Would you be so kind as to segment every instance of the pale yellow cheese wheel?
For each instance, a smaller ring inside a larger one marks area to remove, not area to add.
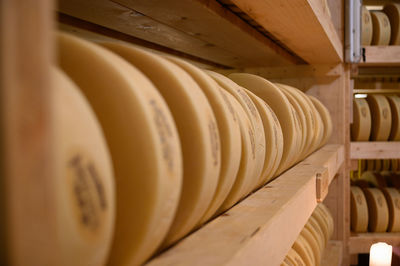
[[[399,160],[397,159],[391,159],[391,170],[395,172],[399,170]]]
[[[313,152],[319,148],[321,144],[324,137],[324,134],[325,130],[321,114],[320,114],[316,108],[313,109],[313,110],[315,118],[316,118],[316,133],[313,140],[311,150],[310,152]]]
[[[362,98],[353,99],[353,122],[351,125],[351,136],[353,141],[368,141],[370,137],[371,131],[371,114],[369,106],[366,100]]]
[[[334,221],[331,213],[327,207],[322,203],[321,203],[317,205],[317,209],[321,211],[322,213],[322,214],[328,223],[329,233],[329,238],[332,237],[334,229]]]
[[[351,210],[351,230],[358,233],[367,232],[368,228],[368,207],[366,199],[364,194],[361,188],[355,186],[351,186],[351,194],[350,198]]]
[[[384,193],[388,206],[389,212],[389,222],[387,231],[390,232],[400,232],[400,193],[396,188],[392,188],[386,187],[388,188],[382,188],[382,192]]]
[[[371,45],[373,35],[373,31],[372,18],[370,13],[368,9],[364,6],[362,8],[361,27],[361,42],[362,46],[367,46]]]
[[[221,87],[208,75],[202,70],[193,65],[179,58],[167,56],[167,58],[186,71],[198,84],[206,96],[213,110],[217,121],[217,125],[220,137],[221,148],[221,169],[217,188],[214,197],[207,210],[200,221],[200,225],[212,217],[221,205],[228,195],[235,181],[235,179],[239,169],[241,154],[241,136],[239,124],[236,113],[231,103],[227,98],[225,94],[221,91]]]
[[[391,37],[391,27],[389,19],[386,14],[380,11],[372,11],[371,14],[373,29],[373,36],[371,44],[374,45],[389,45]]]
[[[396,95],[392,95],[394,96],[386,96],[389,102],[391,110],[392,119],[391,130],[389,138],[389,140],[396,141],[400,141],[400,97]]]
[[[181,150],[178,133],[171,114],[165,102],[154,86],[144,75],[118,56],[97,45],[66,34],[58,34],[58,59],[61,67],[78,85],[89,101],[98,118],[104,132],[111,154],[115,171],[116,199],[117,207],[114,238],[108,264],[116,265],[127,264],[140,264],[150,257],[165,236],[172,222],[178,204],[182,179],[182,161]]]
[[[370,94],[367,98],[368,103],[371,111],[372,122],[372,126],[371,135],[370,139],[374,141],[384,141],[388,140],[391,130],[392,116],[389,102],[385,96],[383,95]]]
[[[289,266],[290,265],[297,266],[306,266],[306,264],[303,259],[292,247],[289,251],[287,255],[288,261],[288,262],[290,262]]]
[[[314,211],[312,214],[312,215],[318,223],[324,234],[325,244],[326,245],[330,237],[330,231],[328,223],[325,219],[321,214],[322,213],[318,211]]]
[[[303,231],[302,229],[301,234],[306,241],[309,245],[312,250],[313,255],[314,259],[314,265],[319,265],[320,263],[321,256],[321,252],[318,241],[317,240],[309,230],[308,228],[303,228]]]
[[[368,227],[370,232],[386,232],[389,222],[389,212],[387,203],[384,195],[380,189],[376,188],[364,188],[363,191],[365,195],[367,201],[369,218],[369,223]]]
[[[315,228],[309,220],[306,224],[304,228],[306,228],[313,236],[316,241],[317,241],[320,253],[321,256],[322,254],[322,253],[325,247],[325,243],[322,234],[323,236],[323,233],[318,226],[318,228]],[[315,223],[315,218],[314,221]]]
[[[400,45],[400,24],[399,26],[400,20],[400,4],[396,3],[389,3],[384,6],[383,12],[387,15],[390,22],[391,32],[390,44],[393,45]]]
[[[391,160],[389,159],[386,159],[382,160],[382,170],[385,171],[389,171],[391,168]]]
[[[52,98],[53,102],[55,148],[57,155],[54,159],[54,167],[56,175],[54,177],[55,201],[57,205],[56,214],[57,243],[48,249],[55,248],[59,259],[59,265],[105,265],[111,245],[115,218],[115,193],[113,168],[107,144],[98,121],[84,96],[70,79],[59,70],[54,68],[51,73],[53,82]]]
[[[311,249],[306,243],[304,239],[300,234],[292,246],[292,247],[299,255],[302,259],[304,262],[306,266],[313,266],[314,264],[314,262],[312,256],[310,255]]]
[[[277,170],[280,164],[280,162],[282,158],[284,146],[284,140],[281,126],[279,121],[276,115],[272,109],[268,104],[264,102],[265,104],[271,112],[271,113],[273,117],[273,121],[275,136],[277,136],[277,144],[278,142],[277,149],[277,155],[274,161],[274,163],[273,167],[271,171],[272,175],[272,179],[273,178],[277,176]]]
[[[383,164],[382,165],[382,160],[378,160],[380,159],[376,160],[375,161],[375,165],[374,170],[378,172],[382,170]]]
[[[255,75],[243,73],[237,73],[229,75],[231,79],[240,85],[251,91],[267,103],[272,109],[278,118],[282,129],[284,140],[284,145],[282,157],[280,164],[277,170],[278,175],[291,166],[296,156],[297,146],[296,123],[293,107],[291,105],[289,101],[279,88],[277,88],[274,84],[263,78]]]
[[[327,108],[316,98],[310,95],[309,97],[314,105],[321,116],[324,127],[324,132],[323,137],[319,146],[320,147],[326,144],[332,134],[333,128],[332,120],[329,112]]]
[[[168,60],[162,57],[129,44],[112,42],[101,44],[122,57],[149,77],[167,103],[175,120],[182,146],[183,162],[183,182],[181,195],[178,208],[172,225],[162,246],[167,246],[177,241],[191,231],[200,221],[212,200],[217,187],[221,164],[220,155],[220,139],[214,114],[206,96],[189,74]]]

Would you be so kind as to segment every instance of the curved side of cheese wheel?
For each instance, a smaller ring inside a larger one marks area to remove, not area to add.
[[[391,27],[389,19],[386,14],[380,11],[372,11],[371,14],[373,29],[373,36],[371,44],[374,45],[389,45],[391,37]]]
[[[140,72],[118,56],[97,45],[66,34],[58,34],[58,58],[61,67],[78,85],[89,101],[100,122],[112,156],[115,173],[116,195],[117,206],[114,238],[108,263],[115,265],[124,264],[141,264],[154,252],[165,236],[173,220],[179,199],[182,179],[182,161],[181,150],[178,133],[171,114],[165,102],[152,83]]]
[[[54,131],[56,137],[55,146],[58,156],[54,159],[57,172],[55,183],[57,210],[56,217],[57,237],[58,241],[52,248],[60,249],[56,251],[60,256],[60,265],[100,265],[105,264],[111,245],[115,219],[115,200],[113,167],[106,142],[99,123],[84,96],[70,79],[59,70],[54,68],[52,72],[53,84],[53,98],[54,102],[53,109],[55,117]]]
[[[220,139],[216,119],[204,93],[190,75],[168,60],[160,56],[128,44],[110,42],[101,44],[120,56],[144,73],[152,81],[167,103],[176,123],[182,147],[184,173],[182,190],[177,211],[172,225],[163,243],[163,248],[175,242],[194,229],[206,211],[213,197],[217,187],[220,170]]]
[[[284,147],[281,161],[276,173],[279,174],[286,170],[294,160],[296,155],[297,145],[296,141],[297,139],[295,132],[296,128],[296,123],[292,106],[289,101],[279,88],[277,88],[274,84],[263,78],[255,75],[243,73],[235,73],[228,76],[235,82],[249,90],[266,102],[272,109],[278,118],[282,129],[284,140]]]
[[[323,214],[328,223],[329,229],[329,238],[331,238],[333,234],[334,228],[334,221],[331,213],[327,207],[322,203],[320,203],[319,205],[318,203],[317,209],[319,209]]]
[[[306,251],[308,256],[310,259],[312,264],[311,264],[312,266],[317,265],[316,259],[314,253],[314,252],[310,244],[304,237],[301,233],[298,237],[302,243]]]
[[[309,152],[313,152],[318,149],[318,148],[322,142],[324,135],[325,130],[321,114],[318,111],[315,107],[314,107],[313,111],[315,115],[316,121],[316,125],[317,129],[315,137],[312,144],[311,151]]]
[[[382,170],[383,164],[382,166],[382,161],[378,159],[379,160],[375,160],[375,166],[374,170],[379,172],[380,171]]]
[[[272,109],[268,104],[264,102],[270,111],[271,115],[273,116],[273,120],[275,136],[277,136],[277,155],[274,161],[273,167],[271,171],[272,175],[272,179],[273,178],[277,176],[277,170],[280,164],[282,158],[284,146],[284,140],[281,126],[279,121],[276,115]]]
[[[305,246],[305,242],[302,236],[300,234],[292,246],[292,247],[298,254],[302,259],[307,266],[313,266],[314,264],[312,258],[310,257],[308,247]]]
[[[382,170],[385,171],[389,171],[391,167],[391,160],[389,159],[386,159],[382,160]]]
[[[388,101],[385,96],[381,95],[370,94],[367,98],[367,101],[369,105],[371,112],[372,121],[371,140],[378,141],[384,141],[388,140],[390,134],[391,128],[392,118],[390,105]]]
[[[301,232],[301,234],[306,241],[309,245],[312,250],[312,251],[314,258],[315,264],[313,265],[319,265],[320,263],[321,256],[321,252],[318,241],[317,240],[307,228],[303,228],[303,229]]]
[[[364,194],[361,188],[352,185],[351,190],[351,194],[350,198],[351,206],[351,230],[358,233],[367,232],[368,228],[368,207],[366,199]]]
[[[400,97],[396,95],[394,96],[386,96],[389,102],[391,110],[392,120],[391,131],[390,133],[389,140],[395,141],[399,141],[400,139]]]
[[[393,45],[400,45],[400,25],[399,27],[400,19],[400,4],[396,3],[389,3],[384,6],[383,12],[387,15],[390,22],[391,29],[391,33],[390,44]]]
[[[207,210],[200,221],[200,225],[212,217],[221,205],[228,195],[235,181],[235,179],[239,169],[241,154],[241,136],[238,118],[231,103],[221,91],[221,87],[208,75],[203,71],[195,66],[178,58],[169,56],[166,58],[173,62],[190,74],[200,87],[205,94],[213,110],[217,121],[217,125],[220,137],[221,149],[221,169],[217,188],[214,197]]]
[[[290,263],[289,265],[303,266],[307,265],[305,263],[299,254],[292,248],[291,248],[288,253],[286,257]]]
[[[361,30],[362,30],[361,37],[361,43],[364,47],[365,46],[371,45],[373,34],[372,18],[370,13],[366,7],[364,6],[362,7]]]
[[[328,223],[324,218],[319,211],[315,211],[312,213],[312,217],[314,217],[318,223],[324,234],[325,244],[326,245],[330,237],[330,231]]]
[[[371,131],[371,112],[368,104],[366,99],[359,98],[357,99],[353,99],[353,122],[351,125],[351,135],[353,141],[368,141],[370,137]]]
[[[313,236],[317,241],[319,248],[320,254],[321,256],[323,251],[325,247],[325,245],[324,240],[322,234],[323,234],[322,231],[319,230],[319,227],[317,230],[312,224],[312,222],[308,221],[304,228],[306,228]]]
[[[397,159],[391,159],[391,170],[395,172],[399,170],[399,160]]]
[[[400,193],[397,189],[393,188],[383,188],[382,191],[384,193],[389,210],[389,217],[388,232],[400,232]]]
[[[333,126],[331,117],[329,112],[327,108],[316,98],[312,96],[309,96],[317,110],[321,116],[324,127],[324,132],[323,137],[321,141],[320,147],[326,144],[332,134]]]
[[[389,220],[389,212],[387,203],[385,197],[382,192],[382,191],[377,188],[364,188],[363,191],[366,197],[368,207],[369,219],[369,223],[368,227],[370,232],[386,232],[388,226]]]

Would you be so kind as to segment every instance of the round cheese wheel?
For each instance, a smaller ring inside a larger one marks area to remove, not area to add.
[[[383,160],[375,160],[375,165],[374,170],[379,172],[380,171],[381,171],[383,166],[382,161]]]
[[[303,229],[301,232],[301,234],[306,241],[309,245],[312,250],[312,252],[314,259],[315,264],[313,265],[319,265],[321,257],[321,252],[318,241],[317,240],[307,228],[303,228]]]
[[[387,15],[387,16],[390,22],[391,33],[390,44],[393,45],[400,45],[400,25],[399,27],[400,19],[400,4],[396,3],[389,3],[384,6],[383,12]]]
[[[210,105],[205,95],[194,80],[183,70],[165,58],[128,44],[109,42],[101,45],[114,52],[142,71],[153,83],[166,101],[175,121],[181,142],[183,158],[183,182],[181,195],[173,223],[163,243],[163,248],[175,242],[191,231],[200,221],[212,200],[217,187],[220,170],[220,139],[214,114]]]
[[[391,131],[391,127],[392,117],[391,112],[390,105],[386,97],[382,95],[370,94],[367,99],[371,112],[372,121],[371,140],[376,141],[384,141],[388,140]]]
[[[217,121],[217,125],[220,137],[221,148],[221,169],[217,188],[214,197],[207,210],[200,221],[200,225],[212,217],[221,205],[228,195],[235,181],[235,179],[239,169],[241,154],[241,136],[239,124],[237,116],[231,103],[226,96],[221,90],[220,86],[208,75],[203,71],[195,66],[178,58],[168,56],[167,58],[185,70],[198,84],[206,96],[214,112]]]
[[[366,199],[364,194],[361,188],[355,186],[351,186],[351,194],[350,198],[351,210],[351,230],[358,233],[367,232],[368,228],[368,207]]]
[[[305,263],[299,254],[292,248],[291,248],[288,253],[286,257],[287,258],[287,262],[289,262],[289,265],[301,266],[305,266],[306,265]]]
[[[312,257],[310,254],[310,252],[312,252],[310,247],[306,244],[306,242],[302,236],[300,234],[292,246],[292,247],[299,255],[302,259],[304,262],[306,266],[311,266],[315,265]]]
[[[389,45],[391,38],[391,27],[389,19],[386,14],[380,11],[372,11],[371,14],[373,29],[373,36],[371,44],[374,45]]]
[[[323,244],[323,248],[324,248],[328,240],[326,237],[325,231],[315,217],[315,216],[311,215],[308,221],[308,222],[316,231],[318,233],[319,237],[321,240]]]
[[[255,75],[243,73],[237,73],[229,75],[232,80],[254,93],[269,105],[277,116],[281,126],[284,139],[284,147],[281,161],[277,171],[278,175],[291,166],[295,159],[298,148],[296,129],[296,119],[293,108],[287,98],[279,88],[274,85],[274,84],[263,78]]]
[[[325,132],[323,121],[321,115],[313,104],[314,108],[311,110],[313,111],[316,123],[315,124],[316,126],[314,138],[312,142],[312,147],[311,145],[310,153],[315,151],[320,145],[324,136],[324,130]],[[312,100],[308,97],[310,100],[310,101]]]
[[[115,173],[116,193],[116,202],[117,206],[114,238],[108,264],[116,265],[125,264],[140,264],[150,257],[162,241],[170,226],[178,204],[182,179],[182,159],[178,133],[171,114],[165,102],[154,86],[144,75],[118,56],[97,45],[66,34],[58,34],[58,59],[61,67],[78,85],[89,101],[98,118],[103,130],[112,156]]]
[[[371,45],[373,34],[372,18],[370,13],[366,7],[364,5],[362,8],[361,28],[362,31],[361,36],[361,42],[362,46],[366,46]]]
[[[387,202],[389,211],[389,222],[387,231],[390,232],[400,232],[400,192],[395,188],[383,188],[382,191],[383,192]]]
[[[399,160],[397,159],[391,159],[391,171],[394,171],[395,172],[399,170]]]
[[[329,229],[329,238],[332,237],[334,229],[334,221],[331,213],[327,207],[322,203],[320,203],[319,205],[318,203],[317,209],[319,209],[323,214],[328,223]]]
[[[283,154],[284,142],[282,130],[280,123],[276,115],[273,111],[268,104],[263,101],[270,111],[273,117],[273,121],[275,136],[277,136],[277,155],[275,158],[272,170],[271,169],[272,176],[273,178],[277,176],[277,170],[280,164],[281,159]]]
[[[367,166],[366,169],[368,171],[373,171],[375,168],[375,160],[369,159],[367,160],[366,161]]]
[[[266,150],[265,135],[262,120],[260,115],[256,107],[250,98],[242,87],[233,82],[228,78],[218,73],[210,71],[207,71],[208,74],[218,82],[220,86],[234,96],[236,100],[240,103],[248,117],[253,127],[254,139],[254,151],[255,159],[256,163],[254,167],[253,177],[254,182],[249,189],[249,193],[258,187],[259,181],[263,170],[265,159],[265,148]]]
[[[325,219],[321,214],[319,211],[314,211],[312,214],[312,215],[318,223],[324,234],[325,244],[326,245],[330,237],[330,231],[328,223]]]
[[[389,213],[388,206],[383,193],[377,188],[364,188],[363,191],[366,197],[368,207],[369,219],[369,223],[368,227],[370,232],[386,232],[388,226],[389,220]]]
[[[316,239],[319,248],[320,254],[321,256],[323,251],[325,247],[325,245],[324,240],[322,234],[323,236],[323,234],[319,227],[316,229],[309,220],[304,227],[305,228],[313,235],[314,239]]]
[[[382,170],[385,171],[389,171],[391,168],[391,160],[389,159],[386,159],[382,160]]]
[[[353,122],[351,125],[351,136],[353,141],[368,141],[370,137],[371,131],[371,114],[369,106],[366,100],[362,98],[353,99]]]
[[[392,95],[394,96],[386,96],[389,102],[391,110],[392,119],[391,130],[389,138],[389,140],[396,141],[400,141],[400,97],[396,95]]]
[[[327,108],[316,98],[310,95],[309,97],[314,105],[321,116],[324,127],[324,133],[321,142],[320,147],[326,144],[332,134],[333,126],[331,117],[329,112]]]
[[[359,170],[362,172],[366,170],[367,168],[367,161],[365,160],[359,160],[361,161],[359,165]]]
[[[52,69],[53,87],[52,93],[54,117],[54,131],[56,139],[54,143],[57,156],[54,160],[54,168],[57,174],[54,179],[56,202],[58,206],[56,216],[57,238],[58,242],[54,245],[59,255],[59,265],[105,265],[111,245],[115,218],[114,179],[112,164],[107,145],[99,123],[84,96],[70,79],[58,69]]]

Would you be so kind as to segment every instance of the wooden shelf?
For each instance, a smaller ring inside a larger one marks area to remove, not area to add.
[[[151,260],[147,265],[267,265],[279,265],[298,236],[317,204],[317,176],[324,171],[328,186],[344,160],[344,145],[326,145],[295,166],[242,201],[226,212],[187,237],[168,250]]]
[[[360,63],[359,62],[359,66],[400,66],[400,46],[367,46],[362,49],[365,49],[365,61]]]
[[[400,89],[354,89],[353,92],[353,94],[388,94],[400,94]]]
[[[343,247],[343,245],[341,241],[336,241],[330,240],[332,241],[329,241],[324,251],[322,256],[320,265],[327,266],[338,266],[342,265]]]
[[[370,247],[373,244],[377,242],[385,242],[393,246],[400,246],[400,233],[360,233],[358,234],[352,233],[349,244],[350,252],[350,254],[369,253]]]
[[[370,141],[372,142],[351,142],[350,153],[350,159],[388,159],[400,158],[400,142],[376,142]]]

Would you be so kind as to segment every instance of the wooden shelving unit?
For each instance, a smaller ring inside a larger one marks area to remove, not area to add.
[[[359,66],[399,66],[400,64],[400,46],[367,46],[362,49],[364,49],[365,61],[359,63]]]
[[[352,159],[389,159],[400,158],[400,142],[351,142],[350,157]]]
[[[343,256],[342,251],[342,242],[338,241],[329,241],[327,246],[324,251],[322,256],[320,265],[327,266],[338,266],[342,265],[342,260]]]
[[[384,242],[390,245],[396,246],[400,246],[400,233],[363,233],[355,234],[357,233],[352,234],[350,238],[350,254],[369,253],[370,246],[375,243],[378,242]]]

